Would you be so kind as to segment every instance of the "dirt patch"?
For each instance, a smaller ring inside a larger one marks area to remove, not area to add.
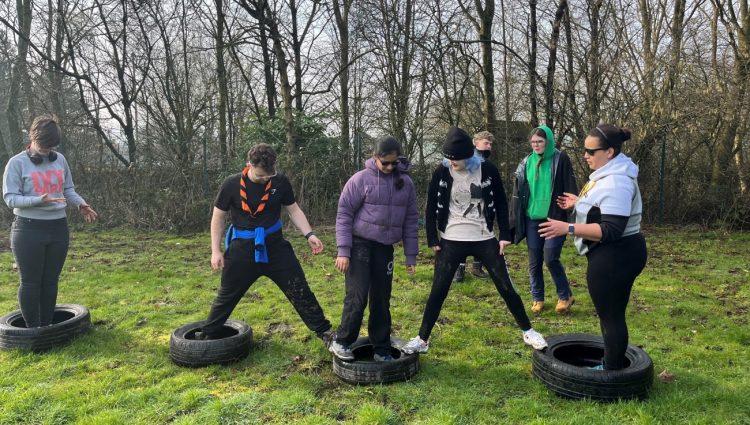
[[[291,337],[293,333],[291,327],[284,323],[276,322],[272,322],[268,327],[267,332],[269,336],[276,335],[280,335],[284,337]]]

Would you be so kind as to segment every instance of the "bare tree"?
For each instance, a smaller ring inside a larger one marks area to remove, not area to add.
[[[339,97],[339,105],[341,120],[341,130],[339,146],[341,151],[342,161],[341,161],[345,174],[351,163],[349,107],[349,59],[350,55],[349,18],[351,7],[354,0],[333,0],[332,4],[339,41],[339,86],[340,90]]]
[[[6,113],[9,135],[8,142],[22,140],[21,131],[21,125],[22,121],[20,108],[21,96],[20,97],[22,85],[26,86],[26,94],[28,99],[30,97],[27,67],[27,58],[29,50],[29,40],[31,28],[32,12],[32,0],[16,0],[16,15],[18,22],[18,31],[17,52],[12,70],[10,84],[10,90],[6,104]]]

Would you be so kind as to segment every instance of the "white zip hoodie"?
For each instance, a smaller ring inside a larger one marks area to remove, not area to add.
[[[639,233],[642,211],[642,200],[637,181],[639,168],[631,159],[622,153],[620,153],[602,167],[590,174],[589,181],[582,189],[575,207],[575,223],[584,224],[592,222],[589,214],[593,208],[598,208],[601,215],[613,215],[629,217],[622,237]],[[581,237],[575,237],[575,246],[582,256],[588,252],[589,247]]]

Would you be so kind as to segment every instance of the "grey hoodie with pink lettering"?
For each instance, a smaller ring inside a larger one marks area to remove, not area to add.
[[[58,153],[56,159],[51,162],[45,156],[42,163],[37,165],[32,162],[26,150],[9,159],[3,175],[3,198],[5,202],[17,216],[34,219],[49,220],[65,218],[67,202],[77,207],[87,202],[76,192],[70,169],[66,160],[62,154]],[[44,203],[41,197],[47,193],[49,198],[65,198],[66,202],[58,202]]]

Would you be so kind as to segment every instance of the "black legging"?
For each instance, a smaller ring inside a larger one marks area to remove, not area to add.
[[[18,298],[22,315],[27,327],[38,327],[52,324],[58,291],[58,281],[67,255],[69,244],[69,232],[66,218],[47,220],[31,219],[18,216],[14,220],[11,232],[11,246],[20,274],[21,282],[18,293]]]
[[[641,233],[624,237],[613,242],[604,243],[597,246],[587,254],[588,261],[587,276],[588,290],[598,315],[605,345],[603,363],[605,369],[621,369],[625,366],[624,362],[628,341],[628,331],[625,317],[625,313],[634,281],[641,272],[645,266],[647,258],[646,242]]]
[[[442,239],[440,245],[441,249],[436,256],[432,289],[424,313],[419,335],[426,342],[429,338],[433,327],[438,318],[444,301],[448,294],[452,280],[460,262],[470,255],[473,256],[484,264],[498,291],[501,295],[520,328],[525,331],[531,328],[529,319],[524,309],[523,302],[513,286],[507,268],[504,256],[499,256],[499,247],[497,238],[493,238],[483,241],[459,242]]]

